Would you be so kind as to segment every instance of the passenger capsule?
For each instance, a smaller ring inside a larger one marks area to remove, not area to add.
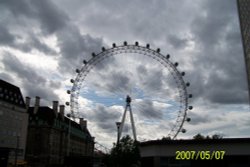
[[[87,62],[86,60],[85,60],[83,60],[83,64],[85,64],[86,66]]]

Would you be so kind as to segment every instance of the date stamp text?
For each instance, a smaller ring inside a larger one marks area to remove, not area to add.
[[[178,160],[223,160],[225,153],[225,151],[176,151],[175,159]]]

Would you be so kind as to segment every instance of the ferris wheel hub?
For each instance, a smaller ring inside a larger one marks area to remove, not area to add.
[[[128,95],[127,94],[126,100],[127,104],[130,104],[132,100],[130,96]]]

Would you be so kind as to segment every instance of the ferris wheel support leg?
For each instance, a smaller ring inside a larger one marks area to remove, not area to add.
[[[127,109],[128,106],[126,105],[124,113],[122,118],[121,125],[118,132],[118,143],[120,139],[120,137],[121,137],[124,124],[126,115]]]
[[[128,108],[129,106],[130,116],[132,127],[133,132],[134,140],[137,141],[136,132],[134,121],[131,107],[129,104]]]

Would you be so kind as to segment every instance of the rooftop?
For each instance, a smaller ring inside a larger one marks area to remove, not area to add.
[[[250,138],[223,138],[221,139],[189,139],[171,140],[152,140],[140,143],[141,146],[158,145],[164,145],[181,144],[212,144],[229,143],[250,143]]]
[[[20,90],[20,88],[5,81],[0,79],[0,100],[4,101],[9,103],[20,107],[25,108],[25,105],[22,94]]]

